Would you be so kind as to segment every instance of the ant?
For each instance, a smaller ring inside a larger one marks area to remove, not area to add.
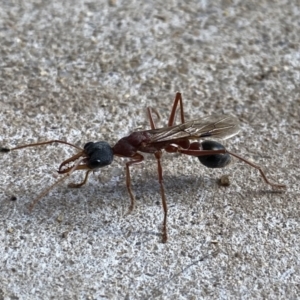
[[[67,186],[74,188],[78,188],[82,186],[87,182],[89,174],[93,171],[111,164],[115,156],[129,158],[131,159],[125,164],[126,175],[126,185],[131,200],[129,208],[130,213],[135,205],[135,198],[132,192],[130,170],[131,166],[141,163],[144,159],[143,155],[139,152],[149,153],[153,153],[157,161],[158,177],[164,215],[162,230],[162,242],[167,243],[167,216],[168,210],[163,181],[161,159],[163,150],[169,153],[179,153],[197,157],[203,165],[209,168],[223,168],[229,164],[232,156],[240,160],[258,170],[265,183],[275,188],[286,188],[285,184],[274,183],[270,182],[267,178],[261,167],[238,155],[229,151],[221,144],[215,141],[205,140],[203,142],[193,141],[211,137],[214,138],[227,139],[239,133],[238,118],[228,115],[213,115],[190,121],[185,122],[182,97],[181,93],[177,92],[175,98],[167,126],[162,128],[156,128],[153,118],[153,113],[158,116],[156,110],[148,106],[147,110],[151,128],[150,130],[138,131],[133,132],[128,136],[121,138],[112,148],[106,141],[94,142],[88,142],[81,148],[67,142],[60,140],[54,140],[24,145],[9,149],[7,148],[0,148],[0,152],[8,152],[24,148],[57,143],[65,144],[74,147],[79,152],[61,163],[58,170],[58,174],[66,174],[45,190],[31,203],[30,210],[32,210],[36,203],[52,189],[56,185],[64,180],[76,170],[85,170],[86,172],[83,181],[79,183],[71,183]],[[175,117],[179,107],[181,123],[175,126]]]

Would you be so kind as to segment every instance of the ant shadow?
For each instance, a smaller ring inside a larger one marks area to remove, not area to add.
[[[68,188],[66,183],[59,185],[45,197],[34,208],[30,215],[28,208],[31,201],[28,190],[23,197],[12,200],[8,194],[6,214],[9,214],[8,208],[19,206],[18,199],[26,200],[14,219],[23,214],[30,220],[32,228],[37,224],[46,230],[51,225],[63,239],[66,234],[78,229],[79,224],[85,224],[80,230],[85,231],[101,231],[107,236],[125,239],[137,245],[146,243],[154,240],[161,241],[161,225],[163,214],[161,203],[161,197],[160,186],[155,173],[136,172],[132,178],[132,190],[136,197],[136,206],[128,219],[126,214],[130,203],[130,198],[127,190],[125,176],[121,176],[118,180],[111,180],[101,184],[96,176],[80,189]],[[201,194],[206,195],[211,192],[216,192],[218,195],[225,192],[227,188],[218,186],[218,178],[206,175],[164,174],[164,184],[167,203],[169,208],[176,205],[189,206],[194,205],[196,200],[201,198]],[[263,189],[257,190],[247,189],[237,192],[231,191],[229,195],[224,195],[230,202],[235,194],[236,201],[242,203],[243,199],[268,194],[279,193],[276,191]],[[146,225],[149,218],[149,211],[157,211],[152,206],[159,207],[154,224]],[[209,197],[203,200],[216,208],[224,207],[220,204],[224,199],[224,197],[215,202]],[[65,216],[63,221],[57,220],[60,215]],[[148,210],[147,214],[143,213],[143,209]]]

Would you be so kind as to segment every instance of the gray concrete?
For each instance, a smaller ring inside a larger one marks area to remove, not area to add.
[[[164,179],[169,212],[168,221],[169,243],[161,244],[162,211],[155,158],[147,154],[145,163],[132,169],[132,186],[137,199],[136,208],[132,214],[125,216],[129,203],[125,182],[124,166],[125,160],[116,158],[112,165],[92,175],[88,183],[80,189],[68,189],[67,183],[81,180],[84,173],[78,172],[41,199],[30,215],[28,208],[36,196],[61,177],[55,172],[61,162],[76,152],[71,147],[54,145],[1,154],[0,217],[0,299],[277,299],[297,299],[300,293],[299,246],[300,235],[299,214],[300,40],[300,1],[210,1],[128,1],[30,1],[0,1],[0,145],[8,147],[52,139],[63,139],[80,146],[89,141],[105,140],[113,144],[131,131],[150,128],[145,112],[147,105],[157,108],[162,116],[158,126],[165,126],[176,91],[182,91],[187,121],[213,113],[237,115],[241,124],[241,133],[223,143],[227,148],[264,166],[270,179],[288,185],[286,192],[280,193],[265,184],[256,170],[237,160],[227,168],[220,170],[207,170],[194,158],[168,154],[163,156]],[[216,182],[223,175],[229,175],[230,187],[220,187]]]

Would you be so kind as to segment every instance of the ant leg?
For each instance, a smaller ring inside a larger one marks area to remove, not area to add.
[[[180,108],[179,106],[180,110],[181,123],[185,123],[184,114],[183,106],[182,97],[180,92],[177,92],[175,98],[172,108],[168,123],[168,127],[169,127],[173,126],[175,122],[175,118],[178,105],[179,102]]]
[[[278,188],[282,188],[286,189],[286,185],[277,183],[270,182],[267,178],[261,167],[258,165],[249,161],[242,157],[234,153],[230,152],[226,150],[227,153],[235,157],[249,165],[256,169],[260,172],[260,174],[265,182],[273,187]]]
[[[132,191],[131,184],[130,167],[131,166],[135,164],[141,163],[144,159],[144,158],[141,154],[137,153],[131,158],[133,158],[136,160],[132,160],[126,163],[126,184],[128,192],[130,196],[131,202],[127,214],[132,212],[133,209],[135,205],[135,198]]]
[[[61,174],[68,173],[74,166],[75,165],[69,166],[69,164],[74,162],[78,159],[82,157],[86,158],[86,154],[82,151],[74,155],[68,159],[62,162],[59,167],[58,169],[58,173]],[[78,164],[77,169],[87,169],[86,165],[79,165]],[[80,160],[83,161],[85,160]]]
[[[68,174],[66,175],[55,182],[48,187],[41,193],[30,203],[29,207],[29,211],[32,212],[33,209],[38,202],[46,195],[57,185],[61,182],[65,180],[70,175]]]
[[[36,197],[30,205],[29,207],[29,211],[32,212],[33,209],[37,202],[47,194],[48,194],[50,190],[63,181],[70,175],[68,174],[67,174],[61,178],[46,189]]]
[[[161,193],[162,203],[164,214],[163,224],[162,231],[162,243],[166,243],[167,241],[167,211],[168,213],[167,205],[164,188],[162,172],[161,161],[162,152],[160,151],[158,151],[154,153],[154,154],[157,160],[158,174],[160,187]]]
[[[77,146],[61,140],[50,140],[50,141],[35,143],[19,146],[10,149],[8,148],[0,148],[0,152],[9,152],[14,150],[18,150],[23,148],[32,147],[43,145],[55,143],[59,143],[68,145],[77,149],[83,151],[83,149]]]
[[[63,181],[75,171],[81,169],[86,166],[80,166],[80,163],[84,161],[84,159],[80,160],[66,173],[66,175],[61,178],[46,189],[36,197],[32,203],[31,202],[29,209],[30,211],[30,213],[38,201],[42,198],[54,187]]]
[[[196,142],[196,143],[192,143],[191,145],[193,149],[183,149],[177,148],[177,152],[188,155],[195,156],[203,156],[208,155],[223,154],[227,153],[237,158],[247,164],[258,170],[260,174],[265,182],[267,184],[275,188],[286,188],[286,185],[277,183],[274,183],[268,180],[268,179],[260,166],[254,163],[253,163],[246,159],[236,154],[225,149],[215,150],[204,150],[198,149],[200,150],[194,149],[198,146],[196,145],[198,144],[200,148],[200,144]],[[172,152],[175,152],[175,149],[172,149]]]
[[[73,188],[79,188],[84,185],[87,181],[89,174],[92,170],[88,170],[85,175],[85,176],[84,180],[80,183],[70,183],[69,182],[68,187]]]
[[[150,123],[151,129],[156,129],[156,128],[155,124],[153,120],[153,116],[152,113],[154,112],[158,119],[159,120],[160,120],[160,116],[156,109],[155,109],[151,107],[147,107],[148,116]]]
[[[174,126],[176,113],[178,106],[178,102],[179,104],[181,123],[185,123],[183,105],[181,93],[177,92],[175,98],[172,108],[168,123],[168,127]],[[159,119],[160,119],[158,112],[154,109],[150,107],[147,108],[151,129],[155,129],[156,127],[153,120],[152,112],[154,112]]]

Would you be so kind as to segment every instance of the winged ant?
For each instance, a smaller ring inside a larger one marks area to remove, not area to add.
[[[67,186],[74,188],[78,188],[82,186],[87,182],[89,174],[93,171],[111,164],[113,160],[114,156],[123,157],[131,159],[125,164],[126,176],[126,184],[131,202],[129,208],[130,213],[135,205],[135,198],[131,186],[131,181],[130,170],[131,166],[138,164],[144,161],[144,156],[140,153],[153,153],[157,161],[158,178],[164,213],[162,231],[162,243],[167,242],[167,215],[168,211],[163,180],[161,161],[163,150],[169,153],[179,153],[197,157],[203,165],[209,168],[223,168],[229,164],[232,156],[258,170],[265,183],[275,188],[287,188],[284,184],[270,182],[260,166],[226,149],[223,145],[216,141],[206,140],[199,142],[200,139],[209,138],[227,139],[239,133],[238,118],[228,115],[212,115],[186,122],[184,116],[183,104],[181,93],[177,92],[175,98],[167,126],[162,128],[156,128],[153,118],[153,113],[157,114],[155,110],[149,107],[147,110],[151,128],[150,130],[136,131],[127,136],[122,138],[112,147],[106,141],[94,142],[88,142],[81,148],[67,142],[60,140],[53,140],[24,145],[11,148],[0,148],[0,152],[4,153],[29,147],[33,147],[55,143],[59,143],[71,146],[79,150],[76,154],[61,163],[58,169],[59,174],[65,175],[45,190],[31,203],[30,210],[34,207],[37,202],[44,196],[55,186],[64,180],[74,172],[78,170],[85,170],[86,172],[83,181],[79,183],[71,183]],[[179,108],[181,123],[175,126],[175,121],[176,113]]]

